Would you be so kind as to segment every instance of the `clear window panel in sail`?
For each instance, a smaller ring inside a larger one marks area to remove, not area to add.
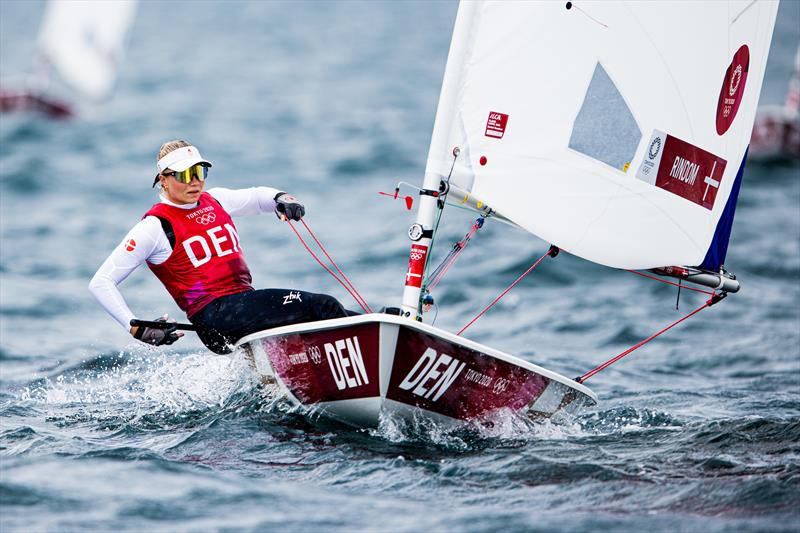
[[[641,131],[633,115],[619,91],[601,64],[597,63],[590,83],[587,89],[582,106],[573,125],[572,133],[569,144],[570,148],[604,163],[623,172],[627,171],[635,154],[642,135]]]

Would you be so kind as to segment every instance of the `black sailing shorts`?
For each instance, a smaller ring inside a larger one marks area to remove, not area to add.
[[[198,328],[197,333],[202,342],[212,351],[218,354],[230,353],[233,349],[233,343],[244,336],[266,329],[306,322],[344,317],[355,313],[346,311],[334,297],[328,295],[289,289],[260,289],[229,295],[217,298],[203,308],[189,320]]]

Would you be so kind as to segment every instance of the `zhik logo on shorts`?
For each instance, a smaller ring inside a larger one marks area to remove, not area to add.
[[[284,296],[284,300],[283,305],[286,305],[296,300],[302,302],[301,296],[299,292],[294,292],[290,291],[290,293]]]

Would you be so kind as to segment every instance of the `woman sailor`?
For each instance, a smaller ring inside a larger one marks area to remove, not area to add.
[[[337,300],[331,296],[296,290],[272,289],[254,290],[232,217],[275,212],[280,217],[298,221],[305,213],[304,206],[293,196],[269,187],[257,187],[235,190],[218,187],[204,191],[205,182],[211,163],[203,158],[197,148],[182,140],[166,142],[160,149],[157,160],[158,173],[153,183],[161,186],[160,199],[133,228],[100,267],[89,284],[90,291],[111,316],[136,339],[154,345],[171,344],[183,335],[172,326],[157,328],[130,326],[131,319],[135,318],[116,286],[145,262],[198,329],[198,336],[208,348],[218,354],[231,351],[231,343],[244,336],[264,329],[310,321],[343,317],[348,314]],[[168,321],[165,314],[159,321]]]

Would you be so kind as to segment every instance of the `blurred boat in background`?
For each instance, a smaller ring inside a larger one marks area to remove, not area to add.
[[[4,81],[0,86],[0,112],[23,110],[39,112],[53,118],[64,118],[74,114],[71,102],[78,100],[103,101],[111,96],[122,60],[127,33],[135,17],[138,0],[119,0],[111,2],[94,2],[86,0],[50,0],[46,6],[38,36],[37,51],[31,73],[20,77],[19,87],[7,86]],[[63,92],[54,86],[55,77],[67,87]]]
[[[752,135],[749,155],[751,159],[761,160],[784,159],[800,159],[800,45],[795,56],[794,70],[788,86],[786,97],[783,105],[766,105],[759,107]]]

